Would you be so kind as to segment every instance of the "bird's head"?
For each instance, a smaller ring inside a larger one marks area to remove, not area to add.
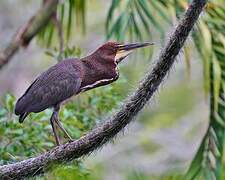
[[[134,43],[126,44],[115,42],[107,42],[98,49],[97,50],[96,52],[102,57],[105,59],[111,60],[111,61],[116,62],[117,65],[120,62],[132,52],[136,49],[141,48],[148,46],[153,45],[153,43]]]

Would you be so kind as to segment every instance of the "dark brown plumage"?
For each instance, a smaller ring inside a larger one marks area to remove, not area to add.
[[[32,112],[38,113],[52,106],[54,109],[51,119],[51,123],[57,144],[60,144],[59,139],[55,130],[55,125],[57,125],[65,134],[71,141],[71,138],[62,126],[58,119],[58,114],[60,107],[60,103],[61,103],[72,96],[93,88],[111,83],[119,78],[119,73],[117,67],[118,63],[130,53],[134,49],[150,45],[150,43],[136,44],[131,44],[125,45],[118,43],[112,42],[108,42],[95,51],[94,53],[88,56],[81,59],[71,59],[65,60],[53,66],[46,71],[41,74],[30,86],[22,96],[18,100],[15,107],[15,114],[19,116],[19,122],[22,123],[28,114]]]
[[[75,94],[80,90],[81,84],[81,70],[79,69],[79,65],[80,61],[69,59],[71,60],[66,60],[59,63],[49,69],[45,72],[40,75],[30,86],[26,91],[22,97],[17,101],[15,110],[15,114],[20,116],[20,123],[24,120],[23,114],[27,114],[31,112],[37,113],[44,110],[49,107],[53,107],[54,106]]]

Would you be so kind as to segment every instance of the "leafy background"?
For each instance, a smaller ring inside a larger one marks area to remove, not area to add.
[[[176,70],[172,70],[163,87],[153,101],[141,114],[136,121],[126,131],[126,137],[120,136],[113,143],[108,145],[100,151],[83,160],[76,161],[64,166],[53,167],[51,171],[43,176],[35,179],[50,179],[54,178],[63,179],[172,179],[225,179],[225,160],[224,156],[225,126],[225,42],[225,2],[221,0],[214,0],[209,2],[178,59]],[[54,141],[49,122],[51,109],[38,114],[31,114],[22,125],[18,123],[18,119],[13,114],[15,99],[20,96],[28,85],[37,74],[63,58],[74,56],[79,57],[91,52],[108,39],[112,40],[132,42],[141,41],[153,41],[157,44],[149,50],[139,51],[120,66],[121,76],[120,80],[112,85],[96,89],[74,98],[61,109],[60,119],[73,138],[78,138],[86,133],[104,117],[115,109],[120,103],[134,88],[146,70],[146,65],[150,65],[152,60],[166,41],[166,36],[171,32],[172,28],[188,6],[188,0],[161,0],[157,1],[149,0],[116,0],[106,1],[67,0],[60,3],[57,10],[57,16],[62,26],[64,36],[64,52],[59,51],[59,40],[56,26],[52,22],[41,32],[36,40],[28,48],[24,54],[20,53],[12,64],[0,72],[0,94],[2,98],[0,108],[0,163],[5,164],[34,156],[53,147]],[[0,47],[3,47],[17,27],[26,21],[40,5],[41,1],[27,3],[23,1],[0,1],[0,27],[2,43]],[[19,8],[17,12],[12,10],[17,4]],[[13,2],[15,6],[10,6]]]

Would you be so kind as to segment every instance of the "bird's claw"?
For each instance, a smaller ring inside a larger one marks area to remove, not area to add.
[[[76,140],[71,138],[67,141],[70,143]]]

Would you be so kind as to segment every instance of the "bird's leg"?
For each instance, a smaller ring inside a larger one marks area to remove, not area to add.
[[[64,134],[69,140],[71,143],[73,140],[66,130],[64,128],[59,120],[59,118],[58,114],[60,107],[59,109],[59,105],[57,106],[56,106],[54,110],[55,114],[55,116],[54,120],[58,126]]]
[[[60,122],[58,118],[56,118],[55,121],[58,126],[63,132],[67,138],[68,138],[71,143],[73,140],[66,130],[64,128]]]
[[[52,117],[51,115],[50,121],[54,135],[57,146],[58,145],[59,147],[60,143],[59,138],[56,132],[55,125],[54,121],[55,123],[55,112],[53,112]]]

